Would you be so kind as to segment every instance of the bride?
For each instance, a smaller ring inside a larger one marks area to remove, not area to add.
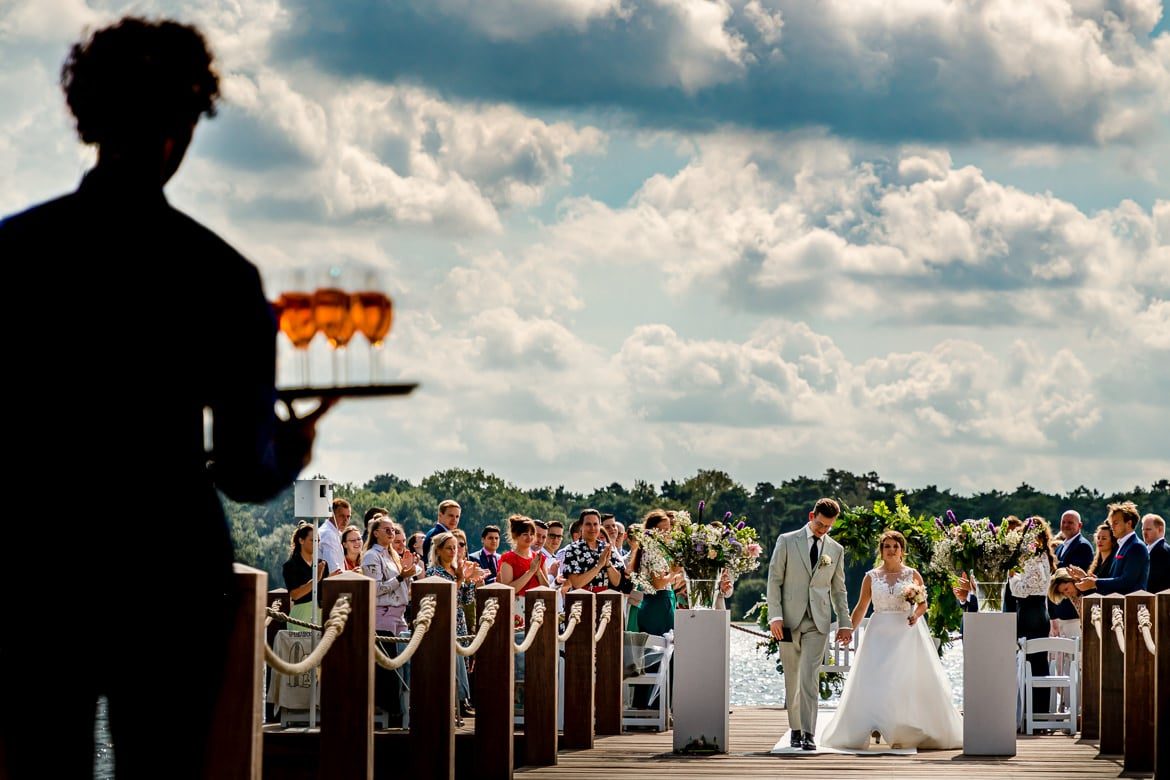
[[[922,578],[916,570],[903,565],[906,543],[902,533],[886,529],[880,540],[881,565],[867,573],[862,585],[859,601],[850,618],[855,631],[873,598],[874,610],[847,678],[840,705],[821,741],[827,747],[864,750],[869,746],[872,732],[878,731],[891,746],[951,749],[962,747],[962,721],[952,702],[950,686],[922,617],[927,609]]]

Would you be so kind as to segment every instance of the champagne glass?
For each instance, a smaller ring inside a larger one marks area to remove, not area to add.
[[[393,324],[393,303],[389,296],[378,290],[370,282],[371,277],[367,277],[367,284],[363,290],[353,294],[351,302],[351,312],[357,328],[366,338],[369,346],[370,380],[372,385],[379,381],[378,363],[384,341]]]
[[[345,380],[339,378],[341,373],[339,353],[344,349],[356,331],[356,327],[351,310],[351,295],[339,286],[340,269],[330,268],[325,284],[314,292],[312,298],[313,314],[317,327],[325,336],[332,353],[333,380],[335,385],[343,385]]]
[[[308,293],[301,291],[289,291],[281,294],[276,305],[279,309],[279,324],[281,332],[288,338],[299,356],[303,386],[309,386],[308,347],[318,328],[314,315],[313,297]]]

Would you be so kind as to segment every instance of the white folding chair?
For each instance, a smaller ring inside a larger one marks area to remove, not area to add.
[[[825,657],[819,669],[819,673],[838,673],[846,676],[851,668],[852,662],[859,646],[862,633],[866,630],[869,618],[863,619],[860,625],[853,633],[850,642],[846,644],[838,643],[835,638],[838,628],[838,622],[831,623]]]
[[[1020,641],[1024,733],[1033,734],[1038,729],[1066,730],[1070,735],[1075,734],[1078,710],[1079,668],[1079,645],[1076,639],[1062,638],[1039,638]],[[1034,675],[1026,657],[1033,653],[1049,653],[1049,675]],[[1036,689],[1050,689],[1053,693],[1050,697],[1050,712],[1035,712],[1032,693]],[[1068,669],[1067,674],[1051,674],[1054,663],[1058,669]],[[1067,702],[1068,710],[1063,712],[1058,702]],[[1053,662],[1053,658],[1061,659],[1064,655],[1064,660]]]
[[[629,650],[641,649],[642,656],[635,665],[643,671],[623,677],[623,702],[631,702],[635,686],[654,686],[656,690],[651,692],[648,708],[623,707],[622,726],[652,727],[659,731],[666,731],[670,726],[670,670],[674,644],[673,634],[669,633],[664,637],[626,632],[627,644],[630,637],[637,637],[637,641]],[[645,671],[645,667],[653,664],[648,662],[656,656],[658,660],[657,670]]]

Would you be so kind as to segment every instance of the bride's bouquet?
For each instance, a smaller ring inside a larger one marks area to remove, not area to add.
[[[919,604],[925,603],[926,599],[926,594],[923,586],[917,583],[911,582],[904,586],[902,593],[902,597],[913,607]]]

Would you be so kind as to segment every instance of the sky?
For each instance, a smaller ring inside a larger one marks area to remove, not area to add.
[[[70,43],[127,13],[176,18],[202,28],[216,54],[224,98],[218,117],[201,124],[183,167],[166,190],[171,202],[223,236],[261,269],[268,295],[335,282],[350,290],[375,284],[395,300],[395,325],[383,349],[373,354],[359,336],[337,363],[319,341],[305,358],[281,343],[279,380],[295,385],[306,365],[315,383],[368,381],[375,360],[382,380],[421,382],[409,399],[346,400],[323,420],[310,472],[353,483],[387,471],[416,480],[440,468],[480,466],[522,486],[561,485],[574,489],[685,477],[702,468],[723,469],[748,486],[836,469],[871,471],[905,486],[939,485],[965,493],[1029,484],[1050,492],[1087,485],[1110,492],[1170,477],[1170,28],[1159,0],[395,0],[190,0],[0,0],[0,215],[70,191],[95,157],[77,141],[56,78]]]

